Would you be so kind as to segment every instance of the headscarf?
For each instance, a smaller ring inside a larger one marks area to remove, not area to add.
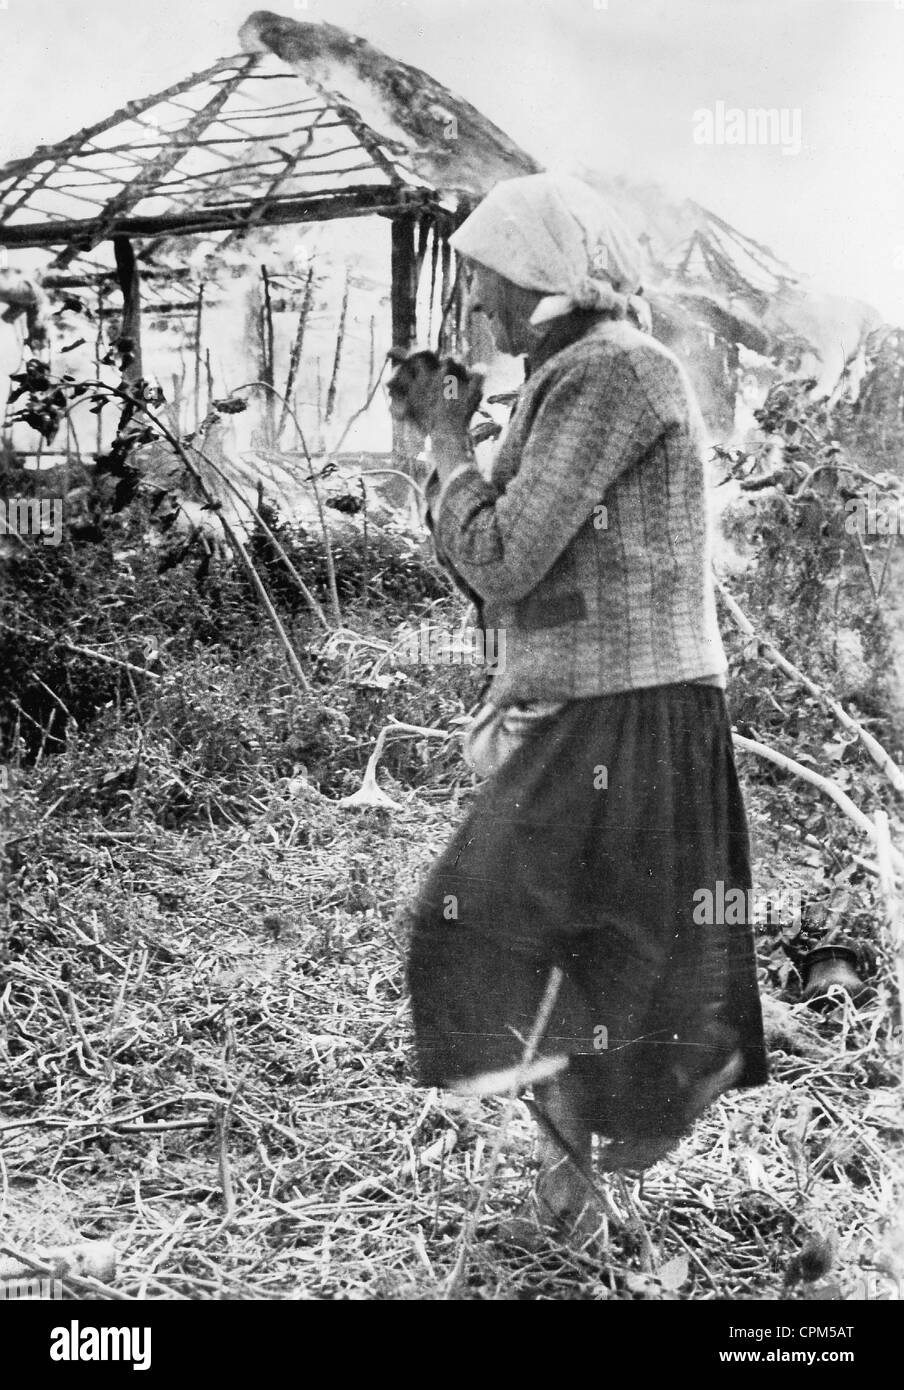
[[[575,310],[614,310],[644,319],[642,326],[649,328],[649,310],[644,300],[637,301],[642,257],[639,245],[609,204],[589,186],[572,177],[541,173],[502,181],[495,186],[449,240],[456,253],[489,268],[519,286],[545,293],[530,319],[537,326]]]

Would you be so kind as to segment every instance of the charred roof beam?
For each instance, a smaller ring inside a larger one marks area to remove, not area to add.
[[[196,138],[211,124],[245,76],[258,63],[258,58],[252,54],[243,66],[237,67],[231,78],[223,83],[215,94],[173,137],[168,148],[148,162],[137,177],[121,189],[104,208],[91,235],[95,244],[111,235],[113,227],[138,203],[148,190],[160,182],[180,161],[192,147]],[[56,258],[55,265],[64,269],[75,253],[73,249],[67,248]]]
[[[30,156],[12,161],[0,168],[0,184],[6,179],[20,180],[35,172],[40,165],[48,161],[48,168],[23,192],[21,197],[0,207],[0,223],[5,222],[36,192],[45,184],[62,162],[80,154],[86,143],[123,122],[134,119],[154,106],[188,90],[230,68],[237,69],[240,63],[247,63],[247,55],[223,59],[159,93],[143,99],[130,101],[104,120],[84,128],[66,139],[51,145],[39,145]]]
[[[254,226],[259,204],[258,199],[248,199],[233,205],[217,205],[150,216],[120,216],[107,223],[103,219],[46,221],[0,227],[0,244],[10,248],[69,245],[70,257],[97,244],[101,239],[115,235],[156,236],[166,233],[186,234],[217,231],[235,231]],[[362,185],[341,191],[275,200],[269,206],[267,220],[269,224],[296,223],[376,214],[395,216],[415,208],[436,204],[436,195],[433,190],[379,185]],[[449,211],[438,204],[435,211],[441,215]]]

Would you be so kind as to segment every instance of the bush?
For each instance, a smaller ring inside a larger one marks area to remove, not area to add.
[[[774,384],[757,417],[763,436],[751,454],[715,450],[740,484],[742,501],[725,517],[725,533],[748,559],[745,570],[732,578],[731,588],[759,634],[774,642],[790,659],[839,698],[886,722],[885,737],[895,739],[889,720],[894,706],[895,669],[891,651],[891,636],[883,601],[873,593],[879,582],[882,546],[849,525],[853,507],[872,484],[859,459],[851,457],[836,435],[836,421],[826,399],[813,396],[813,381],[793,381]],[[746,685],[742,678],[732,705],[738,717],[753,724],[771,717],[761,680]],[[879,479],[890,495],[897,487],[894,478]]]
[[[105,516],[99,535],[74,534],[69,526],[57,548],[26,537],[8,557],[0,618],[7,632],[0,672],[0,733],[5,761],[32,761],[69,750],[50,774],[47,785],[65,808],[92,806],[109,819],[134,814],[137,806],[165,823],[245,817],[248,797],[278,777],[302,773],[329,795],[342,795],[356,787],[378,732],[391,718],[441,728],[477,698],[481,673],[457,668],[405,668],[383,681],[323,653],[324,634],[260,529],[249,546],[315,686],[310,694],[298,691],[246,574],[236,563],[175,532],[153,535],[153,507],[139,494],[124,512]],[[351,528],[335,540],[334,557],[346,624],[379,640],[391,641],[400,621],[416,622],[439,605],[453,623],[465,608],[423,546],[391,525],[369,528],[366,555],[362,533]],[[454,744],[439,750],[436,741],[408,739],[391,742],[382,765],[390,775],[415,783],[427,782],[439,769],[459,771]],[[306,582],[326,604],[327,578],[322,537],[284,524],[271,512],[271,523]],[[19,496],[36,476],[20,479]]]
[[[330,536],[338,596],[342,605],[362,599],[391,608],[439,598],[451,593],[451,583],[438,567],[427,542],[416,539],[395,523],[368,524],[366,534],[362,522],[347,522]],[[329,600],[329,578],[322,532],[283,521],[274,507],[265,504],[260,513],[293,565],[317,597],[325,603]],[[257,526],[248,547],[269,588],[293,613],[306,606],[304,599],[263,529]]]

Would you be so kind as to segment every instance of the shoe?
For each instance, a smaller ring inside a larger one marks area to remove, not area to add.
[[[592,1244],[607,1244],[607,1225],[605,1213],[593,1199],[588,1200],[579,1211],[567,1210],[556,1212],[534,1196],[509,1217],[500,1219],[495,1229],[496,1238],[501,1242],[536,1254],[551,1243],[562,1244],[581,1250]]]

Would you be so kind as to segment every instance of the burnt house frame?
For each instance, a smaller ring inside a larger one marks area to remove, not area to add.
[[[141,301],[151,313],[189,313],[198,293],[189,276],[154,265],[155,251],[197,234],[218,237],[222,247],[256,228],[378,215],[391,221],[390,303],[392,344],[407,347],[419,340],[418,291],[425,262],[429,265],[431,306],[438,286],[443,314],[430,333],[440,351],[463,349],[463,292],[448,238],[500,172],[530,172],[538,166],[480,113],[418,70],[396,61],[333,26],[304,24],[257,13],[241,31],[254,50],[223,58],[160,92],[129,102],[110,116],[0,168],[0,249],[43,249],[53,254],[40,279],[48,291],[91,288],[102,305],[117,284],[123,299],[121,336],[132,348],[126,379],[141,379]],[[389,111],[399,115],[408,91],[411,120],[401,113],[390,135],[376,128],[324,75],[322,59],[326,50],[335,64],[371,62],[375,82],[390,86]],[[475,142],[471,167],[487,167],[487,182],[462,187],[447,159],[451,137]],[[424,114],[414,95],[427,98],[430,141],[424,140]],[[97,260],[104,242],[112,245],[114,265]]]

